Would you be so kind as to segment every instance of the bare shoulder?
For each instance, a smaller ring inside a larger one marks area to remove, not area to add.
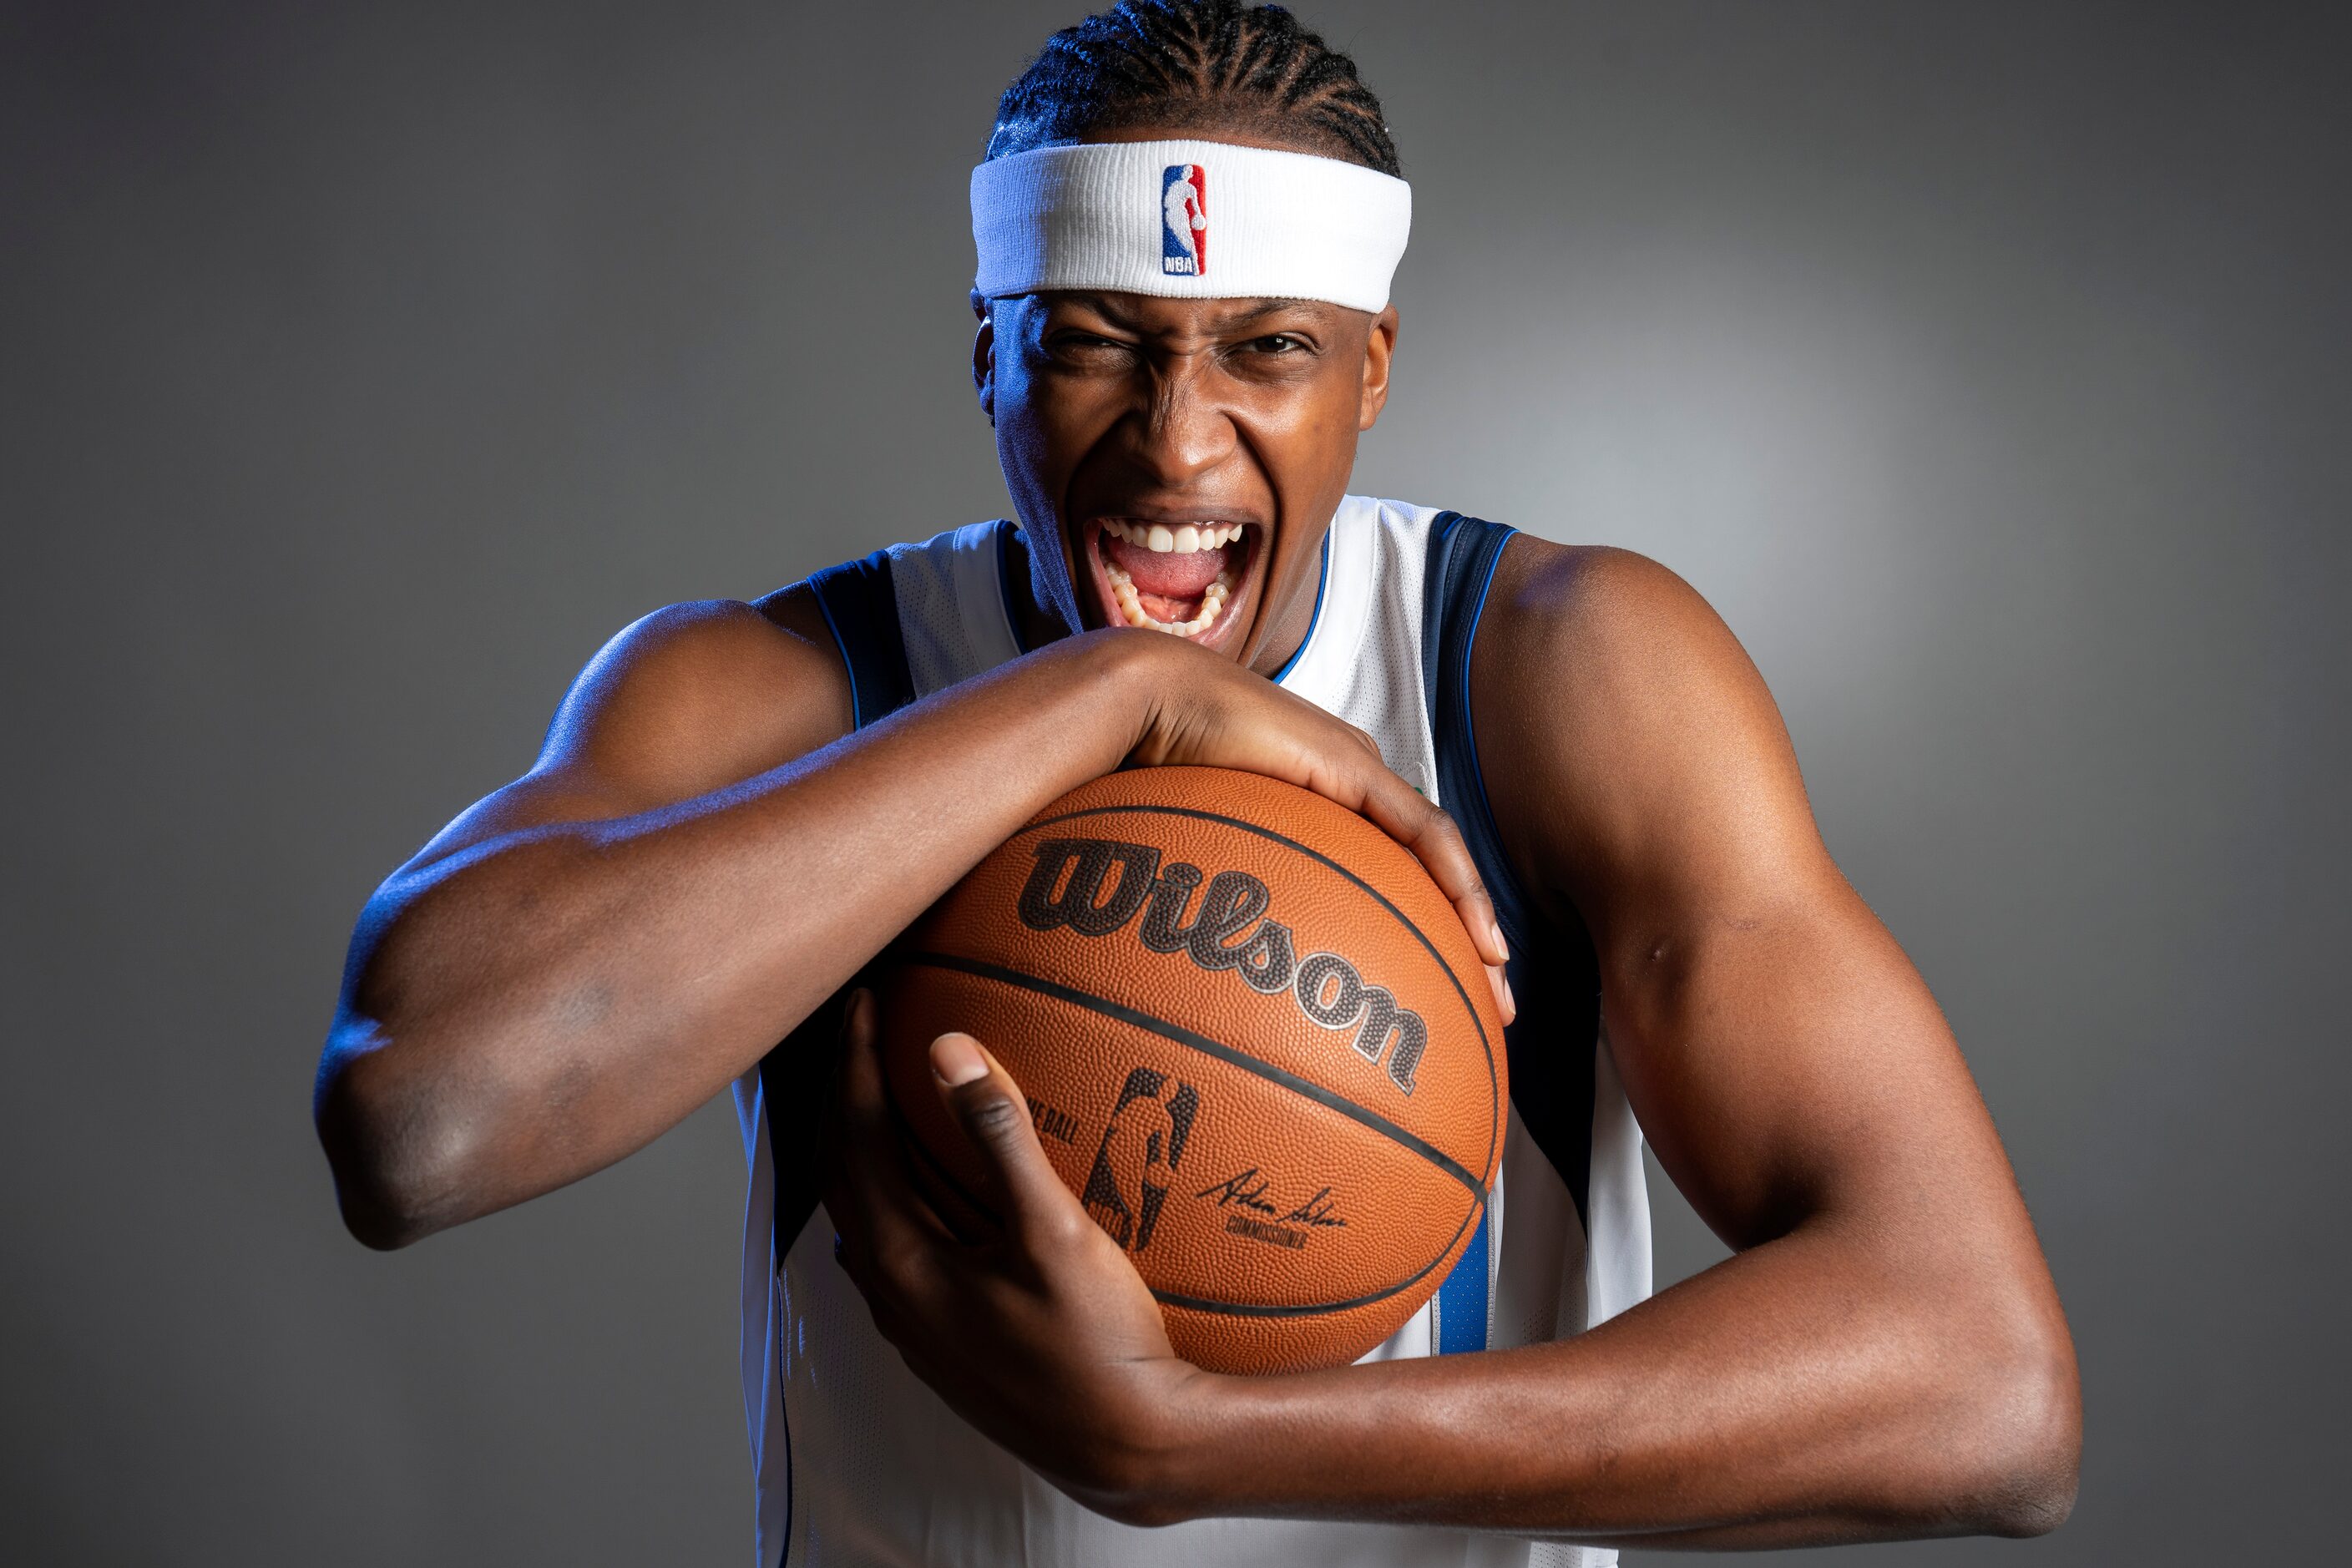
[[[1472,657],[1473,701],[1481,761],[1495,814],[1517,858],[1548,882],[1601,894],[1599,883],[1654,870],[1659,860],[1710,856],[1726,846],[1731,825],[1738,825],[1747,854],[1812,856],[1819,847],[1792,751],[1772,695],[1729,627],[1691,584],[1655,560],[1619,548],[1562,545],[1517,535],[1500,560]]]
[[[1677,672],[1698,677],[1707,666],[1732,659],[1743,670],[1752,669],[1736,639],[1707,602],[1677,574],[1644,554],[1610,546],[1564,545],[1522,534],[1514,536],[1500,561],[1479,636],[1482,649],[1491,642],[1519,658],[1551,665],[1551,674],[1584,673],[1670,679]]]
[[[588,767],[656,803],[705,793],[830,742],[852,727],[846,676],[804,584],[796,584],[754,605],[723,599],[671,605],[635,622],[614,637],[577,677],[551,729],[540,767]]]
[[[531,771],[460,814],[403,870],[413,871],[499,833],[557,823],[605,819],[671,805],[742,781],[824,746],[849,731],[853,722],[847,676],[805,584],[794,584],[753,605],[727,599],[680,603],[652,612],[617,633],[583,668],[563,698]]]

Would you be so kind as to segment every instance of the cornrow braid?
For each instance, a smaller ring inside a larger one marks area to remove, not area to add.
[[[1207,132],[1223,126],[1297,142],[1398,177],[1402,171],[1379,100],[1359,78],[1352,58],[1330,47],[1281,5],[1246,5],[1238,0],[1120,0],[1118,4],[1055,34],[1003,95],[985,155],[988,159],[1085,139],[1088,133],[1148,126]]]

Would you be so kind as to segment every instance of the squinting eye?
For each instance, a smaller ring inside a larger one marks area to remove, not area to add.
[[[1298,340],[1288,334],[1277,334],[1267,335],[1256,341],[1255,346],[1262,352],[1276,353],[1284,353],[1295,351],[1303,346]]]

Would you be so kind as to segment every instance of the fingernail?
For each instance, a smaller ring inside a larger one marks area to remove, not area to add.
[[[988,1068],[976,1042],[967,1035],[952,1033],[937,1037],[931,1047],[931,1058],[934,1073],[941,1082],[950,1087],[957,1087],[975,1081],[987,1074]]]
[[[1490,935],[1494,950],[1507,960],[1508,949],[1498,921],[1490,921]]]
[[[1515,1017],[1517,1010],[1515,998],[1507,973],[1502,976],[1501,983],[1507,1011]]]

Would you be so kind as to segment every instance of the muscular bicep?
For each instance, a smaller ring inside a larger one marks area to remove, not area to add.
[[[1517,724],[1480,723],[1486,773],[1515,857],[1549,897],[1572,903],[1595,940],[1612,1048],[1633,1105],[1661,1162],[1702,1216],[1732,1246],[1754,1246],[1813,1215],[1988,1212],[2015,1203],[2004,1159],[1942,1017],[1911,963],[1832,863],[1811,817],[1793,753],[1769,694],[1736,640],[1698,596],[1660,566],[1621,552],[1565,551],[1535,543],[1497,584],[1507,613],[1481,635],[1475,669],[1481,702],[1526,716]]]
[[[467,808],[436,836],[403,871],[414,870],[503,834],[555,824],[608,819],[672,805],[736,784],[828,744],[853,727],[846,678],[803,587],[796,586],[755,607],[729,600],[671,605],[625,627],[590,661],[566,692],[530,771]]]

